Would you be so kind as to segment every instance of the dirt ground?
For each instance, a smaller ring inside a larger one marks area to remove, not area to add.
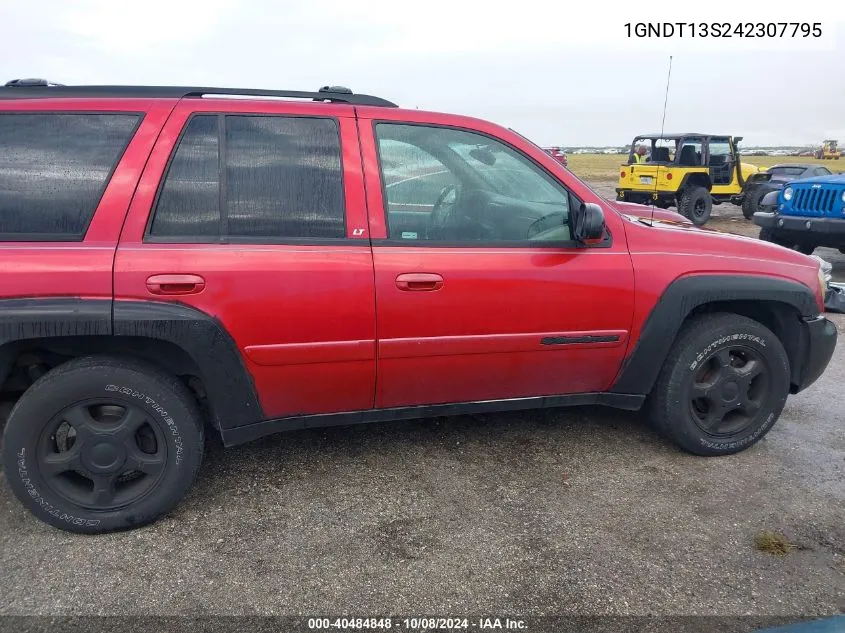
[[[565,409],[434,419],[290,433],[227,450],[212,440],[196,486],[174,512],[153,525],[135,531],[92,537],[69,535],[39,522],[20,506],[6,485],[0,485],[0,615],[216,615],[503,615],[772,615],[792,618],[845,612],[845,431],[840,397],[845,379],[845,346],[840,344],[826,373],[811,389],[790,398],[779,422],[765,440],[743,453],[725,458],[699,458],[683,453],[654,434],[636,414],[600,409]],[[788,544],[785,556],[760,551],[754,542],[765,530],[782,534]],[[752,230],[731,207],[717,210],[713,225],[743,232]],[[845,317],[832,316],[843,333]]]

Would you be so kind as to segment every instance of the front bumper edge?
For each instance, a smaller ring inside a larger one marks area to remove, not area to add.
[[[829,364],[836,346],[838,332],[835,324],[823,315],[804,320],[808,336],[805,357],[799,380],[794,387],[793,393],[800,392],[814,383],[821,375]]]

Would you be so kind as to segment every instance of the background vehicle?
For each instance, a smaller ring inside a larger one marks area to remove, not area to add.
[[[745,219],[752,219],[755,212],[761,210],[760,204],[764,196],[770,192],[782,189],[786,183],[806,178],[831,175],[830,170],[823,166],[801,163],[786,163],[772,166],[764,171],[760,176],[756,177],[754,183],[747,186],[742,205],[742,211]]]
[[[0,391],[16,401],[4,430],[3,455],[7,481],[21,502],[41,520],[77,532],[101,532],[149,523],[181,500],[199,470],[205,432],[219,433],[227,447],[285,430],[462,413],[592,404],[635,410],[645,405],[656,428],[687,452],[713,456],[739,452],[766,436],[789,396],[810,386],[824,371],[836,343],[836,327],[822,316],[825,284],[817,261],[759,241],[699,230],[668,213],[653,220],[599,196],[539,147],[508,129],[469,117],[400,109],[389,101],[336,87],[314,92],[177,87],[57,86],[28,82],[0,89],[0,259],[5,263],[0,298]]]
[[[839,160],[841,153],[838,149],[836,140],[824,140],[821,148],[820,148],[815,152],[814,156],[819,159]]]
[[[565,167],[569,166],[568,165],[568,160],[566,155],[564,151],[561,147],[551,147],[543,149],[545,151],[556,160]]]
[[[754,214],[754,222],[761,227],[760,238],[789,248],[794,248],[805,254],[810,254],[819,246],[836,248],[845,254],[845,174],[814,177],[790,183],[782,190],[769,193],[761,201],[761,211]]]
[[[679,212],[697,225],[703,225],[710,217],[712,205],[727,201],[740,206],[747,187],[756,182],[760,169],[754,165],[742,163],[737,146],[742,137],[719,136],[695,133],[679,134],[649,134],[635,137],[631,147],[628,162],[621,166],[616,198],[623,201],[650,203],[662,208],[676,206]],[[642,145],[648,150],[646,162],[635,162],[635,150]]]

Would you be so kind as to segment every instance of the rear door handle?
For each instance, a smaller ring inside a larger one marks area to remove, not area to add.
[[[205,281],[203,277],[191,274],[159,274],[148,277],[146,281],[147,288],[150,293],[158,295],[176,295],[195,294],[201,292],[205,287]]]
[[[442,276],[438,274],[428,273],[404,273],[397,275],[395,282],[398,289],[405,291],[433,291],[441,289],[444,285],[444,281]]]

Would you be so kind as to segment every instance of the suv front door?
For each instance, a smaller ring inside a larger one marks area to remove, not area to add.
[[[737,167],[735,154],[732,147],[730,137],[711,137],[708,141],[707,151],[708,165],[713,185],[711,192],[714,195],[737,193],[733,190],[736,185],[736,178]]]
[[[583,201],[552,174],[566,171],[513,133],[503,143],[488,132],[427,123],[388,120],[393,113],[379,112],[380,121],[359,118],[373,247],[377,303],[378,367],[376,406],[384,408],[443,403],[483,401],[601,391],[610,387],[625,353],[633,309],[633,272],[619,217],[608,218],[608,238],[593,247],[578,246],[569,238],[568,211]]]

